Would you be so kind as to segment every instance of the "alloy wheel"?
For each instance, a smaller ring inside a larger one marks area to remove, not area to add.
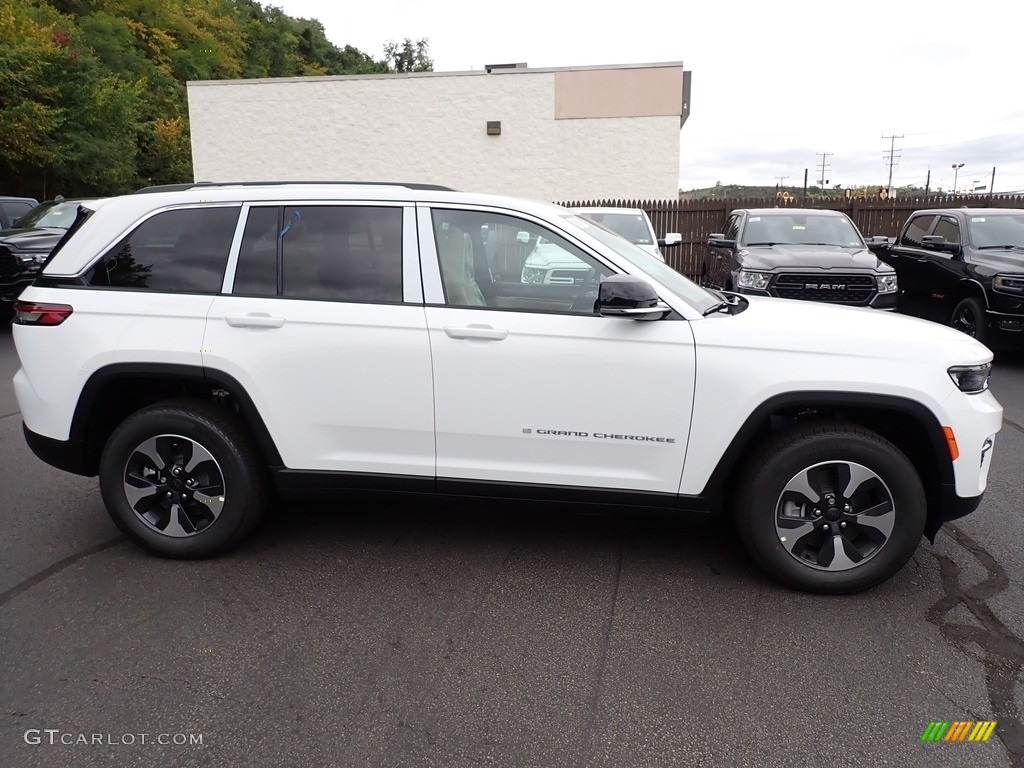
[[[124,468],[123,485],[128,505],[143,523],[160,533],[175,538],[189,537],[202,532],[216,521],[224,507],[226,495],[223,473],[220,466],[209,450],[194,440],[179,435],[161,434],[143,441],[131,452]]]
[[[846,571],[860,566],[878,554],[891,537],[896,518],[896,510],[892,493],[876,472],[858,463],[841,461],[816,464],[794,475],[780,493],[776,506],[775,527],[779,540],[790,555],[805,565],[825,571]]]

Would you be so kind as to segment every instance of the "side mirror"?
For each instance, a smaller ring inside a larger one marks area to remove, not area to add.
[[[948,242],[943,236],[935,235],[925,235],[922,239],[923,247],[955,254],[960,251],[960,247],[958,243]]]
[[[869,250],[876,253],[883,252],[889,249],[892,244],[892,240],[888,237],[884,236],[872,236],[864,240]]]
[[[663,238],[659,238],[657,242],[659,247],[672,247],[680,245],[682,242],[682,237],[680,233],[666,233]]]
[[[709,234],[707,243],[710,247],[725,248],[731,248],[735,246],[736,242],[735,240],[725,239],[724,234],[720,233]]]
[[[621,317],[639,320],[657,320],[663,318],[671,309],[663,304],[651,284],[640,278],[629,275],[613,275],[600,282],[598,299],[595,304],[595,311],[603,317]]]

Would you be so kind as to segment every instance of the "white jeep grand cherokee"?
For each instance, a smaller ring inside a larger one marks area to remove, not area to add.
[[[729,510],[750,553],[768,573],[792,587],[821,592],[853,592],[880,583],[904,566],[924,536],[979,506],[1003,410],[987,390],[991,352],[965,334],[926,321],[813,303],[708,292],[633,245],[561,207],[428,186],[344,183],[182,185],[81,204],[76,223],[18,302],[14,337],[22,366],[14,380],[28,444],[40,458],[64,470],[98,478],[113,521],[134,541],[162,555],[194,559],[222,552],[245,536],[277,493],[290,499],[303,490],[338,495],[353,487],[667,508],[681,515]],[[542,238],[588,264],[585,278],[556,284],[523,280],[525,250],[501,246]]]

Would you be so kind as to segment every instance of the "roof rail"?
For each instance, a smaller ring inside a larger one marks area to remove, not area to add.
[[[206,181],[149,186],[136,190],[135,194],[180,191],[200,188],[213,187],[242,186],[310,185],[351,185],[374,186],[396,186],[416,190],[441,191],[457,191],[449,187],[434,184],[418,183],[365,181],[293,181],[254,181],[232,182],[212,182]]]

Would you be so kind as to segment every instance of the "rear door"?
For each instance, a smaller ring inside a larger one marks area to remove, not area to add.
[[[930,269],[927,263],[937,256],[937,252],[923,246],[923,237],[932,233],[937,217],[934,213],[925,213],[911,217],[905,225],[895,245],[885,259],[896,270],[900,291],[900,306],[902,310],[917,315],[929,315],[933,310],[934,299],[932,297],[934,286],[929,276]]]
[[[204,365],[231,375],[245,387],[263,418],[288,469],[430,477],[434,476],[433,401],[429,350],[418,270],[413,207],[374,201],[347,203],[260,203],[246,206],[222,295],[217,297],[210,309],[203,349]]]

